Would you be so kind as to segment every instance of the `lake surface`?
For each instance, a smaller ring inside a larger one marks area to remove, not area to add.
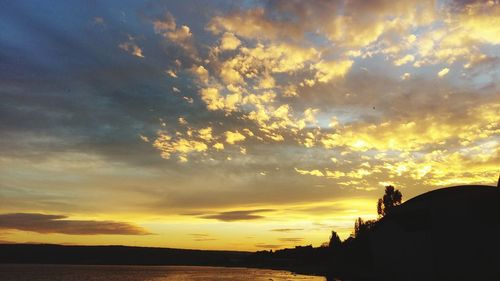
[[[244,281],[248,280],[263,281],[294,281],[298,280],[303,281],[323,281],[327,279],[323,277],[302,275],[295,274],[285,271],[259,269],[237,268],[209,267],[187,266],[109,266],[77,265],[6,265],[0,265],[0,280],[3,281],[186,281],[190,280],[201,281],[213,281],[217,280],[230,281]]]

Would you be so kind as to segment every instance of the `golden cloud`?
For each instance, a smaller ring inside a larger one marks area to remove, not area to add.
[[[235,50],[239,45],[240,47],[241,42],[234,34],[229,32],[225,32],[221,39],[220,49],[221,48],[223,50]]]
[[[230,144],[235,144],[236,142],[240,142],[246,139],[246,137],[242,134],[237,131],[234,132],[230,131],[226,131],[225,134],[226,138],[226,142]]]

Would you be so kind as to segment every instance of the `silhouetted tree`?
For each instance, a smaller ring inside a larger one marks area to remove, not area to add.
[[[381,198],[379,198],[377,204],[377,212],[379,216],[382,216],[384,212],[383,201],[383,199]]]
[[[363,219],[359,217],[360,218],[356,219],[354,229],[354,237],[357,238],[361,237],[366,235],[375,224],[377,222],[374,220],[363,221]]]
[[[329,242],[328,246],[333,249],[334,248],[338,248],[342,243],[340,239],[340,238],[336,232],[332,230],[332,231]]]
[[[356,219],[354,229],[354,237],[359,237],[362,231],[363,223],[363,222],[362,218],[358,217],[360,218]]]
[[[390,185],[385,187],[385,193],[383,197],[378,200],[377,207],[377,211],[380,216],[384,216],[388,214],[394,206],[400,205],[402,201],[402,195],[400,191],[394,188],[394,186]]]

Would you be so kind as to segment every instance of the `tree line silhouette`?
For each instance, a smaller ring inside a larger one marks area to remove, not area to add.
[[[259,251],[249,257],[250,264],[257,266],[265,266],[273,268],[291,270],[301,273],[314,273],[338,278],[347,277],[351,278],[361,272],[367,272],[371,270],[372,262],[372,256],[368,237],[370,232],[382,218],[390,214],[396,207],[402,203],[402,193],[392,185],[387,185],[384,194],[377,202],[378,219],[372,220],[364,220],[360,217],[355,220],[353,232],[350,237],[343,242],[336,231],[332,230],[329,241],[324,243],[319,247],[315,249],[312,245],[306,246],[296,246],[295,248],[289,249],[263,251]]]

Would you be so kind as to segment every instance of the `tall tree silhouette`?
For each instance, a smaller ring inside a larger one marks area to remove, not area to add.
[[[354,229],[354,237],[355,237],[359,238],[364,232],[364,222],[360,216],[357,220],[356,218]]]
[[[365,221],[361,218],[359,216],[357,220],[356,218],[354,229],[354,237],[357,238],[363,237],[367,235],[374,226],[375,226],[376,222],[375,220],[369,220]]]
[[[385,187],[385,193],[383,197],[378,200],[377,207],[377,211],[380,216],[384,216],[391,212],[391,211],[393,207],[401,204],[402,200],[402,195],[400,191],[394,188],[394,186],[390,185]]]
[[[340,239],[340,238],[336,232],[332,230],[332,231],[329,242],[328,246],[333,249],[339,247],[342,243]]]

